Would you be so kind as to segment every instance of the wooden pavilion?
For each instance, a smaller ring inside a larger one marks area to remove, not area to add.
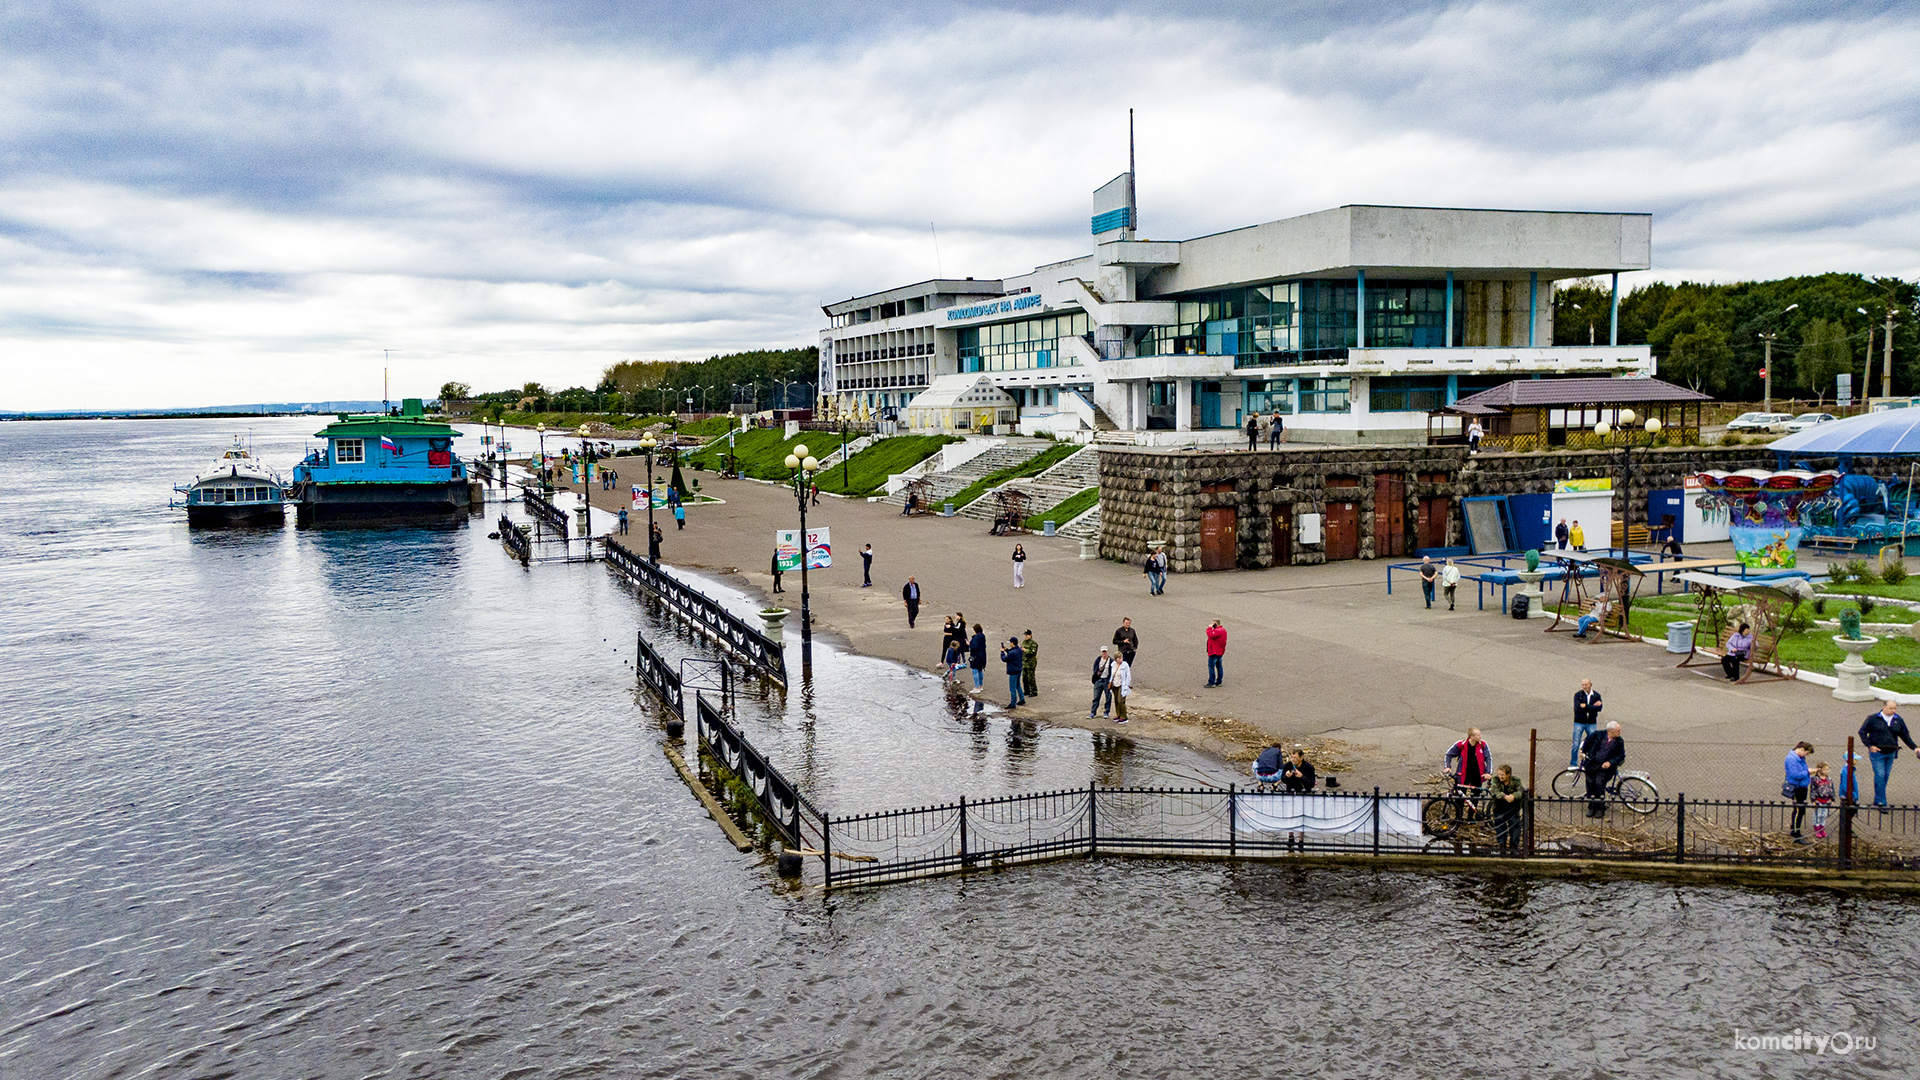
[[[1464,398],[1428,414],[1428,445],[1464,444],[1466,427],[1477,418],[1483,429],[1482,448],[1521,451],[1552,449],[1604,449],[1617,446],[1618,434],[1604,439],[1591,430],[1602,420],[1621,431],[1621,414],[1633,410],[1632,443],[1637,446],[1688,445],[1698,441],[1704,405],[1712,397],[1659,379],[1644,377],[1583,377],[1552,379],[1517,379]],[[1659,418],[1662,430],[1654,434],[1641,427],[1647,418]]]

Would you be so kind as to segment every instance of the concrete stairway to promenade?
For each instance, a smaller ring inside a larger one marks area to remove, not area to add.
[[[1098,482],[1098,463],[1094,446],[1088,445],[1034,477],[1013,479],[995,490],[1022,490],[1028,494],[1028,513],[1041,513]],[[997,503],[990,492],[959,512],[965,516],[991,521],[997,510]]]
[[[937,513],[942,503],[972,484],[990,474],[1026,462],[1053,444],[1047,440],[1010,437],[1002,443],[948,471],[931,473],[926,478],[929,483],[929,504]],[[884,501],[897,507],[904,504],[905,492],[888,496]]]

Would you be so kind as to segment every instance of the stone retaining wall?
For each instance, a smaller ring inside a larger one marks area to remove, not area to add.
[[[1306,545],[1299,540],[1303,515],[1324,513],[1328,500],[1359,504],[1359,558],[1375,558],[1375,486],[1378,475],[1391,473],[1405,482],[1407,551],[1413,551],[1420,503],[1423,498],[1448,497],[1445,547],[1466,545],[1461,497],[1553,492],[1554,481],[1569,478],[1611,478],[1615,481],[1614,516],[1644,525],[1649,492],[1682,487],[1682,477],[1710,469],[1774,468],[1775,455],[1764,447],[1704,447],[1637,449],[1631,455],[1631,485],[1621,490],[1622,453],[1601,450],[1469,455],[1464,447],[1373,447],[1234,452],[1101,446],[1098,452],[1102,523],[1099,547],[1102,557],[1139,562],[1156,542],[1166,543],[1172,570],[1193,573],[1201,569],[1201,520],[1206,508],[1231,507],[1237,510],[1236,565],[1241,568],[1267,567],[1273,562],[1272,515],[1277,506],[1291,506],[1293,564],[1326,562],[1325,543]],[[1358,487],[1328,487],[1327,477],[1355,477]],[[1862,460],[1854,468],[1870,472]]]

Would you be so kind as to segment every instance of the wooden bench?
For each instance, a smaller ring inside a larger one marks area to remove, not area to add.
[[[1793,677],[1794,670],[1781,667],[1776,661],[1777,636],[1755,634],[1753,644],[1749,651],[1740,676],[1735,682],[1744,684],[1757,674],[1766,679],[1788,679]],[[1721,628],[1714,647],[1723,658],[1727,653],[1727,641],[1738,628],[1731,623]]]
[[[1607,631],[1611,630],[1618,634],[1625,635],[1624,615],[1623,606],[1616,600],[1612,600],[1604,617],[1595,629],[1592,636],[1587,639],[1589,643],[1604,638]],[[1607,598],[1596,596],[1588,600],[1574,619],[1574,626],[1577,633],[1580,618],[1591,616],[1596,608]]]

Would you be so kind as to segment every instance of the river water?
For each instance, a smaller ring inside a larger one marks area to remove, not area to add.
[[[650,619],[636,594],[598,565],[518,567],[487,537],[488,519],[450,529],[190,531],[165,498],[225,445],[233,420],[0,423],[0,705],[0,1077],[921,1077],[1398,1076],[1915,1076],[1914,968],[1920,903],[1821,893],[1274,865],[1087,860],[829,895],[780,885],[763,856],[732,851],[660,754],[655,712],[631,678],[634,632],[696,652]],[[955,717],[925,676],[827,650],[808,688],[744,708],[750,733],[835,812],[1101,781],[1189,783],[1222,777],[1217,766],[1180,751]],[[1736,1039],[1795,1031],[1874,1038],[1847,1054],[1741,1048]],[[318,420],[254,420],[256,452],[286,468]]]

